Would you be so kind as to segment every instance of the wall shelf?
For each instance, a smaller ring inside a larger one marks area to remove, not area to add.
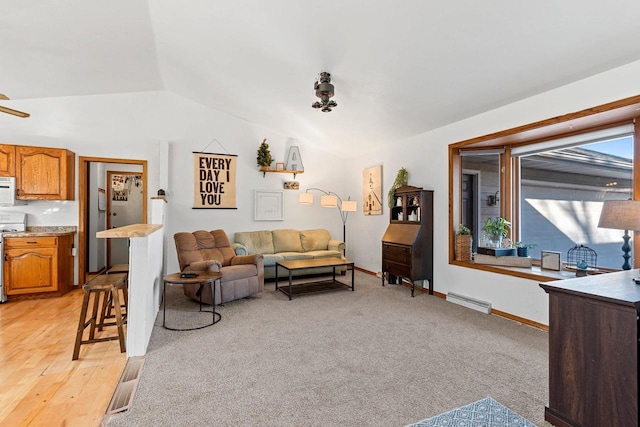
[[[264,169],[259,169],[261,170],[259,171],[263,173],[263,179],[266,175],[266,173],[289,173],[293,174],[293,178],[295,179],[296,175],[304,173],[304,171],[290,170],[284,170]]]

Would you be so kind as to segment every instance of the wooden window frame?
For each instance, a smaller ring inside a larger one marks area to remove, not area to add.
[[[640,200],[640,168],[634,166],[640,163],[640,120],[636,120],[640,115],[640,95],[631,97],[583,110],[455,143],[449,145],[449,264],[541,281],[551,281],[559,278],[545,274],[463,261],[456,261],[454,256],[455,238],[455,231],[461,222],[462,188],[462,164],[460,152],[478,151],[503,149],[504,153],[500,155],[500,192],[501,196],[500,215],[513,223],[510,236],[513,241],[519,240],[520,226],[520,193],[519,158],[510,156],[513,147],[539,143],[551,140],[590,132],[622,124],[634,123],[633,186],[633,200]],[[640,253],[640,239],[633,239],[633,253]],[[634,257],[634,268],[640,268],[640,257]]]

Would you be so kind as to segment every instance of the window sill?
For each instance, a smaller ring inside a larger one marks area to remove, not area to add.
[[[496,266],[484,264],[476,264],[472,262],[462,261],[450,260],[449,264],[474,269],[533,280],[540,282],[548,282],[552,281],[572,278],[576,278],[575,270],[569,269],[559,271],[543,270],[538,266],[533,266],[529,268],[519,267],[514,267]],[[608,270],[601,270],[596,274],[611,272]]]

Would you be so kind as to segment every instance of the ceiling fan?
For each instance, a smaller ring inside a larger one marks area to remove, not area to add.
[[[30,116],[30,115],[31,114],[16,110],[6,107],[0,105],[0,112],[2,112],[14,115],[22,118],[26,118]],[[5,95],[1,93],[0,94],[0,100],[9,100],[9,98]]]

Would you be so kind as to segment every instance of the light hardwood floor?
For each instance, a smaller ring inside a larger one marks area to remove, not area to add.
[[[72,357],[83,294],[78,288],[59,298],[20,301],[0,304],[0,426],[98,426],[103,416],[127,360],[126,353],[120,353],[118,340],[82,345],[79,360],[72,361]],[[110,327],[105,332],[112,335],[114,328]]]

